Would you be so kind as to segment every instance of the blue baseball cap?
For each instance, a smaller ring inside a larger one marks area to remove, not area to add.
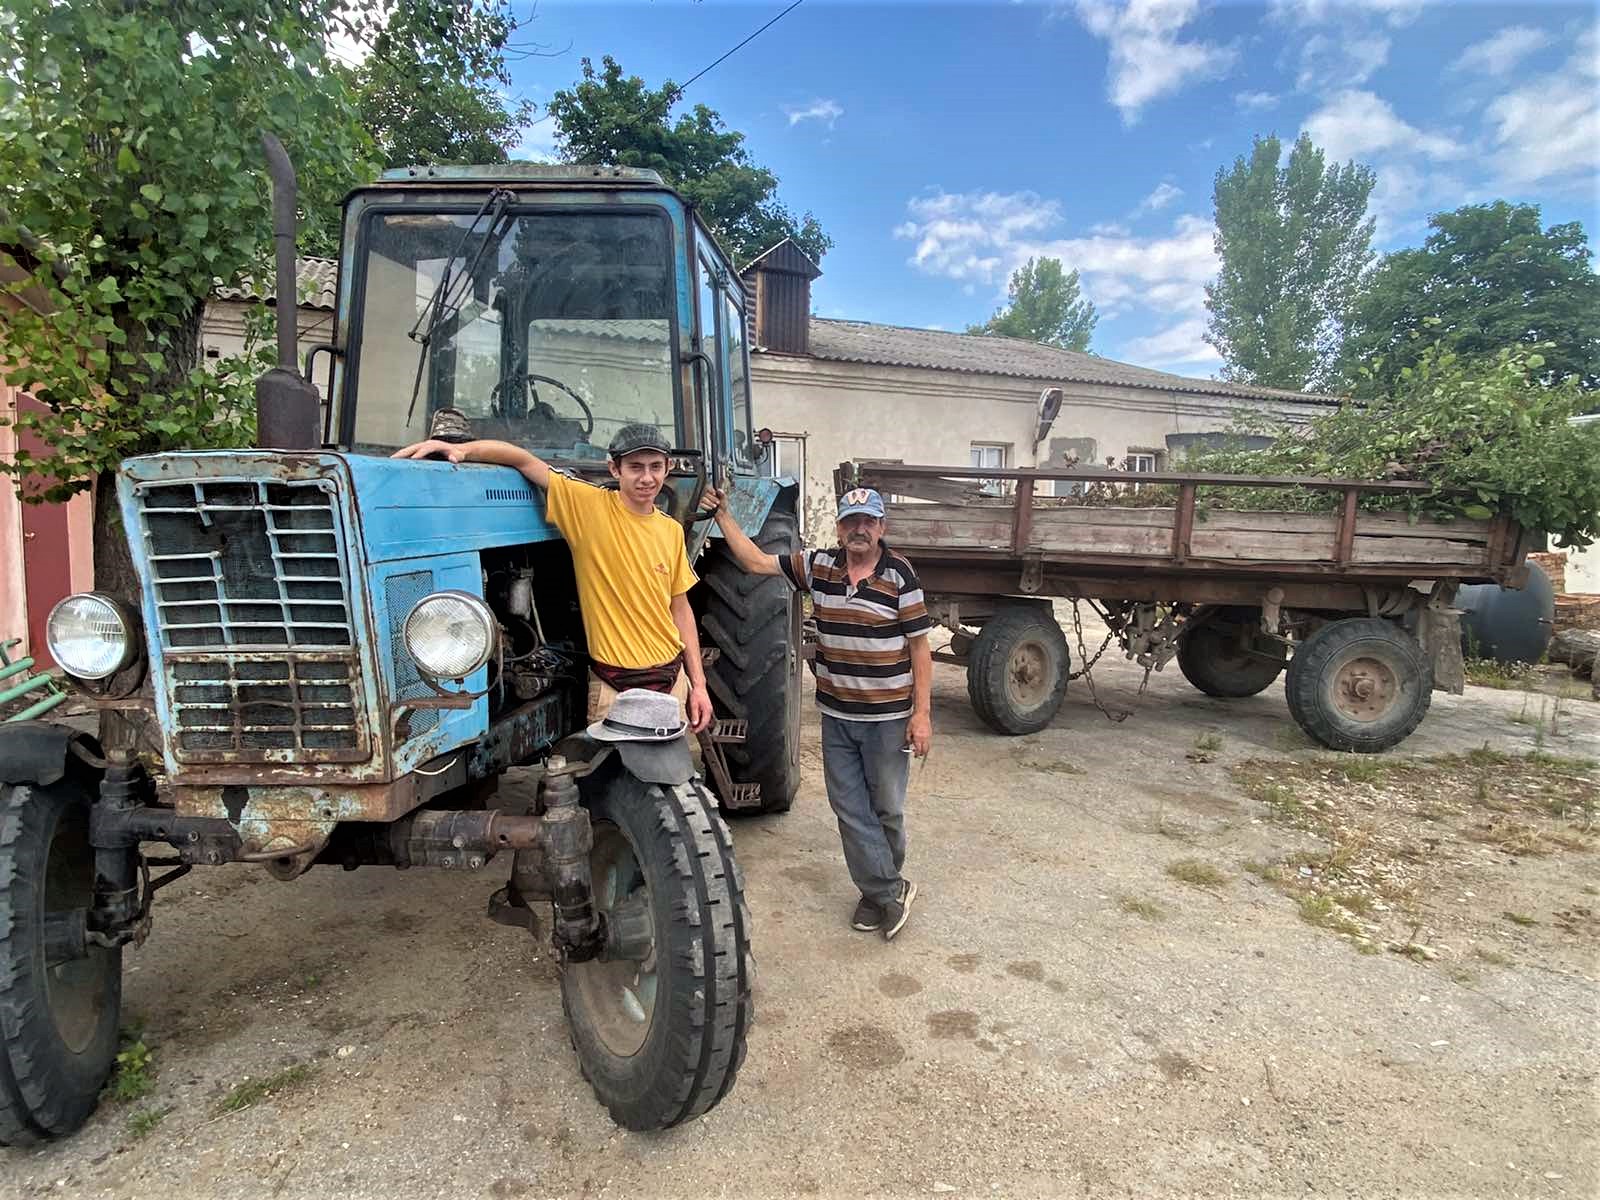
[[[838,503],[838,519],[842,520],[853,515],[862,514],[882,519],[885,514],[884,503],[879,493],[875,490],[863,487],[850,490],[841,496]]]

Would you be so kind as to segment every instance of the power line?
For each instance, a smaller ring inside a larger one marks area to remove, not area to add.
[[[801,5],[805,0],[794,0],[786,8],[751,33],[738,43],[680,85],[673,85],[666,93],[667,109],[676,102],[691,85],[755,39]],[[613,131],[625,128],[644,114],[640,113],[614,126]],[[548,110],[543,115],[526,127],[530,129],[549,119],[550,114]]]

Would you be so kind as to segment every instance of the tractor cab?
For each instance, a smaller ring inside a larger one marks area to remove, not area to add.
[[[754,474],[761,447],[752,433],[743,291],[731,265],[687,203],[650,171],[512,164],[490,168],[438,167],[391,171],[347,199],[338,306],[342,335],[326,440],[358,454],[384,454],[428,436],[434,413],[449,407],[464,416],[474,437],[508,441],[581,473],[603,469],[606,445],[617,429],[639,421],[655,425],[688,453],[674,474]]]

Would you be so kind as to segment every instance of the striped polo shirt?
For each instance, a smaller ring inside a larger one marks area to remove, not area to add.
[[[908,717],[913,710],[913,685],[909,638],[927,635],[931,625],[922,589],[909,562],[883,545],[874,571],[853,588],[849,582],[846,554],[842,548],[824,549],[778,557],[779,566],[792,585],[811,594],[819,642],[815,663],[816,701],[821,711],[838,718],[861,721],[883,721]]]

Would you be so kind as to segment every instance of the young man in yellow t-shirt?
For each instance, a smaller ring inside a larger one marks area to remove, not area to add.
[[[589,720],[602,718],[621,689],[643,687],[677,696],[694,731],[706,729],[713,718],[694,617],[686,594],[697,580],[687,558],[682,527],[654,505],[667,477],[669,443],[655,426],[636,424],[622,428],[609,445],[608,467],[619,485],[615,491],[565,477],[533,454],[512,444],[488,439],[455,443],[432,439],[403,448],[393,457],[422,459],[439,454],[454,463],[471,461],[514,467],[546,494],[546,516],[565,537],[571,551],[590,658]]]

